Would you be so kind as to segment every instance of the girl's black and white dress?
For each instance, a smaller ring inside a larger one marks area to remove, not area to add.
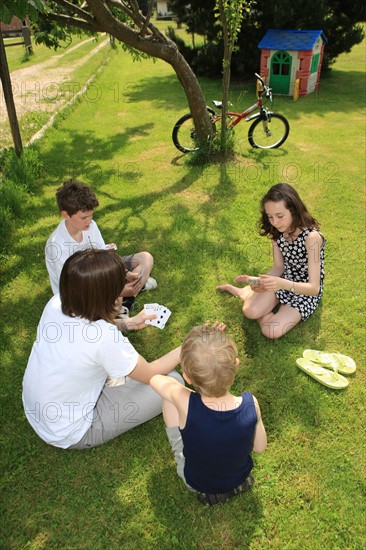
[[[282,233],[276,242],[280,249],[283,257],[284,269],[283,278],[296,282],[308,282],[308,253],[305,244],[307,238],[310,233],[317,230],[309,229],[303,229],[294,241],[287,241]],[[306,320],[316,309],[323,293],[324,271],[324,250],[326,241],[321,233],[317,231],[322,238],[322,243],[320,251],[320,260],[321,264],[320,277],[320,290],[318,295],[314,296],[309,296],[295,293],[281,289],[275,293],[281,304],[290,306],[298,310],[301,314],[302,320]]]

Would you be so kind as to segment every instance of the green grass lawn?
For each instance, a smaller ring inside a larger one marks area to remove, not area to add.
[[[3,264],[2,419],[2,530],[0,547],[6,549],[188,549],[361,549],[366,543],[364,485],[365,460],[364,429],[365,422],[364,311],[365,240],[364,236],[365,144],[363,101],[365,51],[363,43],[339,58],[331,73],[322,77],[319,92],[294,102],[289,98],[275,98],[275,110],[289,118],[291,129],[288,141],[277,151],[250,150],[243,122],[243,135],[238,134],[236,160],[224,165],[190,167],[172,145],[171,132],[176,119],[188,110],[185,95],[170,67],[161,62],[134,63],[119,49],[95,81],[99,94],[86,96],[66,112],[39,143],[44,169],[38,186],[24,208]],[[160,417],[101,447],[85,452],[70,452],[46,446],[32,431],[22,411],[21,383],[41,312],[51,294],[43,255],[44,243],[59,221],[54,194],[64,179],[73,176],[92,186],[101,202],[95,217],[107,241],[118,243],[121,254],[146,249],[154,255],[158,289],[137,299],[138,304],[155,301],[167,305],[173,313],[163,332],[152,328],[131,335],[131,341],[145,358],[152,359],[178,345],[190,327],[207,319],[224,319],[239,348],[241,364],[234,391],[251,390],[259,400],[269,440],[267,452],[254,458],[256,484],[251,492],[213,509],[202,507],[177,478]],[[239,300],[215,292],[216,283],[230,281],[240,272],[259,273],[271,266],[270,243],[257,234],[258,202],[271,185],[285,180],[297,189],[327,237],[325,294],[321,305],[314,315],[278,341],[265,340],[255,322],[243,318]],[[323,387],[298,369],[295,362],[305,348],[345,352],[354,358],[359,368],[345,391],[336,392]],[[254,84],[247,87],[233,82],[231,98],[235,108],[247,107],[254,99]],[[208,101],[220,98],[220,82],[201,80]]]

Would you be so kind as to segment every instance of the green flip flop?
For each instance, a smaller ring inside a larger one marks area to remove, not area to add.
[[[335,389],[343,389],[348,386],[349,382],[346,378],[337,373],[337,369],[335,366],[333,372],[316,364],[310,360],[304,358],[300,358],[296,360],[297,366],[306,373],[322,384],[330,388]]]
[[[318,363],[322,366],[328,368],[332,368],[336,367],[338,372],[342,374],[351,374],[355,372],[356,368],[356,364],[352,358],[337,352],[332,353],[322,352],[317,350],[307,349],[303,353],[303,357],[315,363]]]

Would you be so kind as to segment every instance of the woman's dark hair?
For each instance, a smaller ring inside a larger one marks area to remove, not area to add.
[[[261,217],[259,221],[260,235],[269,237],[274,240],[278,239],[280,237],[280,233],[276,228],[272,226],[265,211],[265,204],[268,202],[279,202],[283,200],[287,209],[291,212],[292,218],[292,226],[289,232],[290,235],[295,232],[297,228],[319,229],[319,224],[317,220],[311,216],[297,192],[291,185],[284,183],[280,183],[271,187],[264,197],[262,199],[260,205],[261,213]]]
[[[111,323],[117,313],[115,303],[125,284],[125,267],[122,258],[113,251],[92,249],[78,251],[68,258],[63,267],[60,278],[60,292],[62,312],[69,316],[79,316],[92,322],[101,319]]]

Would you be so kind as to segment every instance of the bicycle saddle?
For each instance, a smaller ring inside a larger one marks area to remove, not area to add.
[[[213,103],[216,108],[221,109],[222,107],[222,101],[213,100]]]

